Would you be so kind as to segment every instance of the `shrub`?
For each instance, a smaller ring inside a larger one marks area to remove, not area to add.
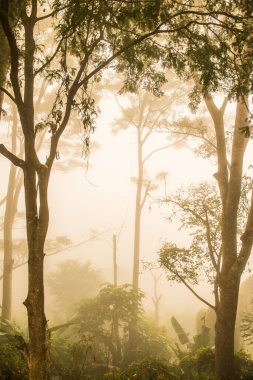
[[[132,379],[137,380],[176,380],[180,379],[180,372],[177,367],[173,365],[169,365],[163,361],[158,359],[149,358],[134,362],[122,373],[120,378],[123,380],[128,380]]]
[[[12,336],[8,341],[6,336],[6,342],[0,342],[0,380],[23,380],[28,379],[28,371],[27,362],[23,351],[19,344],[18,339],[12,339]]]

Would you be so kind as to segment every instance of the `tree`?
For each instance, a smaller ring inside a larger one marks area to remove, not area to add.
[[[25,155],[24,159],[18,157],[1,143],[0,152],[14,164],[22,169],[24,173],[24,180],[29,264],[28,295],[25,303],[28,313],[28,319],[30,348],[29,353],[30,379],[40,380],[46,378],[46,320],[44,312],[44,295],[43,276],[44,244],[47,232],[49,217],[47,191],[51,169],[57,153],[58,142],[68,123],[72,108],[83,113],[82,119],[87,135],[93,128],[93,118],[95,114],[94,104],[86,90],[88,81],[94,77],[98,80],[97,74],[126,49],[143,40],[143,38],[135,38],[134,42],[127,43],[107,56],[103,53],[105,45],[104,34],[107,33],[108,41],[112,40],[111,45],[115,43],[115,36],[111,36],[112,27],[104,28],[106,18],[102,21],[100,17],[103,12],[99,3],[96,8],[89,8],[89,3],[77,4],[82,7],[82,13],[75,3],[70,3],[63,6],[55,1],[52,13],[47,7],[41,7],[40,2],[33,0],[29,5],[21,1],[17,6],[19,13],[19,22],[12,26],[10,20],[10,1],[1,2],[0,15],[1,25],[8,43],[10,54],[10,80],[13,96],[10,91],[4,90],[17,107],[24,138]],[[36,124],[36,116],[34,112],[34,81],[41,73],[54,79],[58,86],[57,95],[49,121]],[[38,48],[43,41],[37,39],[35,27],[43,21],[59,15],[61,16],[58,28],[58,39],[55,50],[50,56],[43,57]],[[51,140],[49,144],[49,153],[45,163],[40,162],[36,149],[36,139],[42,126],[48,128],[51,132]],[[69,50],[76,59],[76,69],[68,66],[67,59]],[[58,68],[50,71],[50,65],[53,61]],[[105,6],[107,17],[112,11]],[[20,33],[24,33],[24,41],[18,37]],[[75,98],[78,91],[80,95],[80,102]],[[81,20],[79,14],[85,15]],[[63,18],[61,14],[66,10]],[[22,87],[20,81],[23,77]],[[78,28],[79,34],[75,33]]]
[[[157,357],[167,359],[170,352],[169,345],[167,340],[166,333],[163,329],[159,329],[147,321],[141,305],[141,301],[144,295],[141,291],[136,292],[129,283],[116,287],[110,284],[103,287],[99,293],[95,298],[84,300],[80,306],[77,314],[73,321],[78,324],[78,330],[84,333],[90,333],[106,346],[111,355],[112,364],[125,369],[131,362],[148,357]],[[132,326],[134,322],[135,329],[134,333],[135,337],[134,346],[129,341],[133,332]],[[132,348],[132,352],[128,351]]]
[[[215,310],[216,316],[215,336],[216,362],[216,375],[218,379],[233,379],[236,375],[232,365],[234,354],[234,336],[238,294],[241,275],[245,267],[251,251],[252,243],[250,232],[252,221],[252,200],[248,200],[252,182],[251,179],[246,177],[246,184],[243,185],[242,164],[247,141],[241,133],[239,128],[245,123],[247,112],[245,105],[240,102],[237,106],[236,120],[231,145],[231,159],[228,160],[227,155],[230,139],[225,140],[225,129],[223,119],[223,109],[218,110],[210,97],[206,100],[213,113],[213,117],[215,121],[216,141],[219,171],[215,176],[221,189],[218,195],[215,185],[211,187],[206,184],[197,187],[193,187],[187,191],[182,191],[166,200],[170,203],[174,203],[182,212],[182,227],[194,228],[192,244],[189,249],[179,248],[172,244],[165,245],[160,252],[160,259],[163,266],[169,270],[171,279],[177,279],[184,283],[199,299]],[[215,299],[213,305],[194,291],[192,285],[197,283],[201,274],[213,284]],[[224,254],[229,256],[224,261]],[[240,235],[241,244],[237,241]]]
[[[57,313],[64,319],[60,322],[63,322],[69,319],[73,316],[78,305],[82,299],[95,296],[102,282],[102,278],[100,272],[92,267],[89,262],[82,264],[76,260],[67,260],[59,263],[56,272],[49,273],[46,279],[46,283],[53,298],[54,305],[57,305]]]
[[[238,210],[240,206],[243,168],[243,161],[248,140],[250,134],[248,97],[252,90],[252,61],[250,57],[249,49],[252,37],[252,20],[243,18],[242,22],[236,32],[224,14],[224,22],[228,21],[227,28],[223,30],[218,30],[215,25],[204,25],[198,43],[193,39],[189,41],[182,71],[186,78],[193,77],[195,81],[195,85],[192,95],[192,105],[196,107],[202,96],[204,100],[213,122],[215,138],[215,154],[218,170],[214,175],[217,181],[221,206],[221,247],[220,257],[214,258],[213,266],[218,270],[217,285],[217,303],[215,307],[216,314],[215,355],[216,379],[220,380],[237,379],[234,361],[234,337],[239,287],[241,275],[245,267],[252,249],[253,205],[252,200],[245,223],[244,231],[238,240],[239,214]],[[224,122],[224,115],[228,99],[236,100],[236,113],[231,144],[226,138]],[[234,3],[228,2],[224,9],[232,9],[243,15],[251,15],[251,8],[246,7],[244,2],[239,1]],[[216,106],[212,94],[218,91],[225,92],[226,97],[220,108]],[[213,10],[214,4],[209,4]],[[185,31],[181,32],[185,35]]]
[[[44,244],[46,238],[49,220],[49,210],[47,193],[52,166],[58,154],[58,143],[67,126],[72,111],[79,113],[84,127],[86,149],[88,145],[88,134],[93,131],[96,108],[89,91],[89,83],[100,79],[102,70],[118,59],[118,70],[126,72],[131,81],[126,82],[125,88],[129,87],[143,69],[143,64],[137,68],[139,59],[135,59],[136,54],[146,55],[146,69],[141,79],[146,88],[159,88],[165,77],[155,69],[154,64],[162,47],[148,39],[153,36],[166,33],[173,34],[188,28],[197,23],[202,23],[202,16],[210,16],[220,26],[224,21],[216,18],[224,13],[218,10],[205,12],[196,11],[195,6],[185,9],[185,5],[173,8],[166,2],[161,6],[160,2],[129,2],[77,1],[67,0],[63,2],[57,0],[47,3],[35,0],[17,2],[16,7],[18,21],[12,26],[10,12],[13,2],[9,0],[2,0],[0,4],[0,20],[8,45],[10,65],[9,77],[11,90],[0,88],[13,102],[17,108],[23,134],[25,155],[23,160],[0,143],[0,153],[21,169],[24,174],[25,199],[29,261],[28,270],[28,296],[24,303],[28,313],[29,345],[29,375],[31,380],[40,380],[46,378],[46,320],[44,310],[44,289],[43,278]],[[38,120],[34,108],[34,88],[35,78],[46,76],[54,81],[56,96],[51,112],[42,122]],[[51,138],[48,144],[48,153],[45,162],[39,159],[36,148],[36,140],[42,127],[51,131]],[[41,48],[44,44],[42,29],[43,22],[55,30],[55,50],[51,52]],[[174,54],[171,49],[166,61],[171,66],[174,59]],[[232,21],[239,17],[228,14]],[[135,86],[139,84],[137,79]]]
[[[3,276],[2,305],[2,318],[10,320],[11,319],[12,299],[12,280],[13,264],[15,260],[13,256],[13,227],[18,208],[18,203],[22,186],[23,178],[22,171],[12,164],[11,163],[6,196],[3,228],[4,232],[4,253]],[[24,147],[23,140],[21,137],[20,127],[17,116],[17,111],[12,103],[12,119],[11,142],[11,150],[13,154],[23,158],[24,152]],[[36,97],[35,108],[39,114],[41,103],[44,97],[47,86],[45,78],[39,86],[39,91]],[[46,130],[44,130],[37,142],[36,149],[40,149],[44,139]],[[2,120],[6,121],[6,117]]]
[[[153,293],[152,300],[154,307],[155,311],[154,312],[154,320],[156,325],[159,326],[160,308],[160,303],[162,296],[162,294],[159,294],[158,291],[158,285],[159,281],[161,278],[162,274],[157,274],[157,273],[150,270],[150,273],[152,277],[153,281]]]
[[[176,84],[171,81],[170,85],[171,89],[167,89],[167,96],[162,97],[158,97],[146,91],[138,90],[137,94],[128,94],[129,105],[124,107],[119,104],[122,112],[122,118],[116,120],[113,130],[115,133],[122,129],[126,129],[133,126],[136,132],[137,148],[137,176],[132,178],[136,186],[135,207],[134,238],[133,261],[133,287],[136,291],[139,286],[140,262],[141,225],[141,216],[149,193],[156,189],[157,185],[155,179],[152,180],[148,175],[146,169],[147,163],[153,155],[178,143],[179,141],[164,144],[151,149],[145,149],[154,132],[163,126],[163,124],[167,124],[167,114],[172,106],[180,97],[179,91],[176,89]],[[158,173],[156,179],[166,174],[164,173]]]

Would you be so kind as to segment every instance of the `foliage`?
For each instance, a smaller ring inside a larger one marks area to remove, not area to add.
[[[210,348],[201,348],[194,352],[190,352],[181,359],[179,363],[179,367],[182,371],[182,380],[213,380],[215,376],[214,354],[214,350]],[[253,367],[253,361],[251,355],[248,354],[242,351],[235,354],[235,366],[237,374],[241,380],[248,380],[252,379]]]
[[[186,335],[186,333],[180,324],[174,316],[171,318],[171,322],[174,329],[177,335],[179,340],[182,345],[188,343],[189,343],[189,338],[187,333]]]
[[[220,264],[221,244],[221,221],[222,209],[217,187],[211,183],[203,182],[196,185],[191,185],[185,188],[181,188],[173,194],[167,196],[162,202],[169,206],[169,211],[168,221],[179,219],[180,225],[179,229],[183,229],[189,232],[191,239],[190,247],[179,247],[175,244],[171,242],[165,243],[159,251],[159,260],[161,265],[166,271],[168,280],[181,282],[185,281],[192,285],[197,284],[205,278],[213,285]],[[242,233],[249,208],[249,195],[252,184],[252,179],[249,175],[244,175],[242,180],[241,201],[239,206],[237,232],[239,237]]]
[[[96,297],[85,300],[81,304],[75,317],[68,323],[52,330],[51,359],[52,363],[50,369],[51,373],[60,373],[68,378],[78,372],[89,373],[100,369],[109,372],[117,367],[126,368],[131,361],[135,360],[143,360],[148,357],[166,360],[171,356],[171,350],[166,330],[163,328],[158,328],[146,318],[141,306],[141,300],[144,296],[143,293],[134,291],[131,285],[126,284],[122,286],[118,287],[109,284],[104,286]],[[134,344],[130,346],[130,334],[132,334]]]
[[[151,358],[148,358],[134,362],[129,366],[127,370],[122,373],[120,378],[123,380],[133,379],[140,380],[175,380],[179,379],[179,375],[180,373],[178,368],[174,365],[170,365],[162,360]]]
[[[178,191],[164,200],[165,203],[171,206],[169,220],[172,220],[176,215],[180,222],[180,229],[185,229],[189,231],[192,238],[189,248],[180,248],[176,245],[172,243],[165,243],[159,252],[159,260],[163,268],[166,269],[168,279],[175,281],[187,280],[191,284],[197,284],[203,276],[213,283],[216,273],[216,266],[220,256],[221,243],[221,232],[220,228],[221,216],[221,203],[218,195],[216,186],[205,182],[197,185],[193,185],[187,188],[183,188]]]
[[[238,351],[240,352],[236,353],[235,360],[236,358],[236,366],[239,376],[240,380],[250,380],[252,379],[253,369],[253,360],[252,355],[249,354],[243,351]]]
[[[108,353],[104,345],[97,341],[95,337],[88,334],[83,334],[70,327],[67,331],[66,326],[53,333],[51,338],[50,359],[48,373],[50,378],[57,376],[64,380],[92,379],[94,374],[98,369],[96,363],[100,363],[101,367],[106,364],[104,360],[108,354]]]
[[[161,327],[157,326],[153,321],[148,320],[144,314],[138,325],[138,333],[136,341],[136,347],[135,349],[136,353],[136,357],[139,360],[147,358],[147,357],[167,361],[172,357],[171,340],[165,327],[161,326]]]
[[[0,339],[0,379],[19,380],[23,380],[28,379],[27,350],[26,343],[22,335],[15,325],[8,322],[9,321],[1,320]]]
[[[246,342],[250,345],[252,345],[253,343],[253,313],[252,311],[250,312],[244,312],[241,319],[241,324],[240,328],[242,336]],[[251,304],[252,306],[252,302],[251,300]]]
[[[214,380],[214,351],[210,348],[201,348],[194,353],[190,353],[184,356],[179,362],[179,366],[182,370],[183,376],[182,374],[182,379],[187,380],[193,380],[197,379],[206,380]]]
[[[176,357],[180,360],[186,356],[189,352],[193,354],[197,352],[201,349],[208,348],[210,345],[210,329],[204,324],[202,325],[201,334],[196,335],[191,339],[189,338],[189,334],[185,331],[181,325],[174,316],[171,319],[171,321],[173,328],[176,333],[179,340],[180,344],[186,348],[182,349],[176,342],[171,345],[173,351],[176,355]]]
[[[79,327],[80,331],[92,334],[107,347],[112,357],[112,363],[118,365],[122,363],[123,358],[127,356],[129,350],[128,346],[130,333],[136,342],[138,341],[139,331],[139,326],[143,312],[141,305],[141,300],[144,295],[142,292],[137,292],[133,290],[131,285],[126,284],[118,287],[108,284],[102,288],[97,297],[90,299],[84,300],[79,309],[75,321],[79,323]],[[134,331],[132,326],[135,326]]]

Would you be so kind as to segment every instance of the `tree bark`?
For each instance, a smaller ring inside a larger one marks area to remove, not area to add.
[[[2,28],[0,24],[0,42],[1,40],[0,49],[0,87],[4,87],[8,70],[9,62],[9,53],[8,44]],[[4,96],[4,92],[0,90],[0,121],[1,119],[3,102]]]
[[[2,309],[2,319],[11,320],[12,292],[12,278],[13,256],[13,242],[12,233],[13,223],[13,219],[15,212],[13,208],[14,204],[13,197],[15,186],[16,168],[13,164],[10,169],[9,180],[7,194],[6,203],[6,207],[4,219],[4,251],[3,274],[3,286]]]
[[[248,111],[246,104],[240,99],[237,103],[235,124],[232,143],[231,160],[229,172],[229,176],[226,168],[227,164],[225,145],[222,146],[217,144],[218,169],[217,181],[218,181],[223,208],[222,213],[222,260],[221,267],[217,275],[219,290],[219,301],[216,305],[215,346],[215,362],[216,380],[239,380],[235,368],[234,354],[235,348],[235,326],[237,310],[239,288],[241,275],[247,261],[242,265],[240,251],[238,255],[238,209],[240,200],[243,166],[243,159],[248,140],[241,133],[240,128],[247,123]],[[217,139],[217,143],[224,127],[216,122],[215,126]],[[252,239],[246,242],[247,252],[250,252],[252,245]],[[251,244],[250,248],[247,246]]]
[[[138,291],[139,285],[139,272],[140,250],[140,233],[141,217],[142,205],[141,207],[142,201],[142,197],[143,175],[143,166],[142,149],[141,132],[140,128],[137,129],[138,149],[138,169],[137,188],[136,192],[135,215],[134,238],[134,251],[133,274],[133,289]]]
[[[215,362],[216,380],[238,380],[235,367],[234,358],[235,323],[236,319],[240,278],[236,277],[232,278],[229,275],[220,286],[220,302],[217,308],[216,313],[215,336]]]
[[[11,320],[12,298],[12,282],[13,260],[13,239],[12,234],[14,218],[16,211],[18,197],[15,196],[15,188],[17,192],[20,190],[15,187],[19,185],[16,184],[17,174],[17,167],[11,164],[9,175],[5,212],[4,219],[4,249],[3,272],[3,279],[2,302],[2,318],[4,319]],[[17,124],[17,114],[15,110],[13,114],[12,143],[12,152],[16,155]]]
[[[27,233],[28,249],[28,295],[24,303],[27,309],[28,316],[29,338],[29,380],[46,380],[47,357],[46,334],[46,319],[44,311],[44,281],[43,276],[44,248],[44,244],[48,226],[48,220],[47,189],[48,179],[47,168],[42,164],[38,174],[38,183],[40,203],[39,216],[37,210],[37,194],[36,173],[34,167],[28,166],[24,171],[25,196],[26,206]]]

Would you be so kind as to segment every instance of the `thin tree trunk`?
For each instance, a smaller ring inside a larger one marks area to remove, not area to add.
[[[134,239],[134,251],[133,274],[133,289],[138,290],[139,286],[139,272],[140,262],[139,264],[140,258],[140,229],[141,225],[142,197],[143,175],[143,168],[142,149],[142,145],[140,129],[136,132],[138,133],[138,169],[137,188],[136,193],[135,216]]]
[[[48,170],[42,165],[39,174],[39,179],[38,183],[40,202],[40,210],[38,216],[36,200],[37,196],[36,174],[34,168],[26,168],[24,172],[25,194],[27,217],[28,263],[28,296],[24,303],[27,309],[28,315],[29,339],[29,380],[46,380],[46,356],[47,349],[46,344],[46,320],[44,310],[44,282],[43,273],[44,251],[44,244],[48,226],[47,186],[48,180],[46,171]]]
[[[117,239],[115,234],[113,234],[113,270],[114,286],[118,287],[117,286]]]
[[[1,40],[0,49],[0,87],[4,87],[6,80],[6,76],[8,71],[9,61],[9,51],[8,44],[1,25],[0,26],[0,42]],[[4,96],[4,92],[0,90],[0,121],[1,119],[3,102]]]
[[[162,295],[158,295],[158,286],[159,278],[160,280],[161,276],[162,275],[158,276],[154,273],[150,272],[153,278],[154,284],[154,295],[152,298],[153,303],[155,308],[154,319],[155,317],[155,322],[156,326],[159,326],[159,320],[160,302]]]
[[[11,319],[12,293],[12,277],[13,255],[13,240],[12,236],[13,218],[13,214],[16,212],[13,209],[13,195],[15,187],[16,168],[13,164],[10,169],[8,189],[7,192],[6,207],[4,219],[4,251],[3,274],[3,286],[2,309],[2,318],[9,320]]]
[[[2,313],[2,318],[4,319],[11,320],[12,298],[12,281],[13,259],[13,238],[12,234],[14,217],[16,212],[15,192],[16,184],[17,171],[17,167],[11,164],[9,176],[4,219],[4,249],[3,272],[3,280]],[[17,114],[16,109],[13,113],[12,143],[12,150],[13,154],[16,154],[17,125]]]

